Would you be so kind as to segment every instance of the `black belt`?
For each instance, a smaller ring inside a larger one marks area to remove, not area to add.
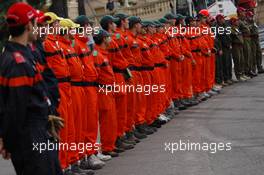
[[[140,71],[150,71],[154,70],[154,67],[152,66],[141,66],[140,69]]]
[[[129,70],[134,71],[150,71],[154,70],[154,67],[150,66],[143,66],[139,67],[135,66],[131,66],[130,68],[129,66]]]
[[[126,69],[121,69],[114,67],[113,68],[114,73],[125,73],[126,71]]]
[[[57,79],[59,83],[61,83],[70,82],[71,78],[69,77],[65,77],[63,78],[59,78]]]
[[[71,82],[71,85],[74,86],[80,86],[85,87],[92,86],[97,87],[98,85],[98,83],[96,82],[88,82],[84,81],[86,82],[81,81],[79,82]]]
[[[164,67],[167,66],[163,63],[157,63],[156,62],[155,67]]]
[[[197,52],[195,53],[200,52],[201,52],[201,49],[197,49],[190,51],[193,52]]]
[[[141,67],[134,66],[130,66],[129,69],[131,71],[139,71],[140,69],[139,68]]]

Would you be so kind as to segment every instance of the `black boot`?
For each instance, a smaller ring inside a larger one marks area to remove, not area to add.
[[[135,128],[134,135],[137,139],[143,139],[147,138],[147,135],[144,133],[137,132],[139,131],[136,129]]]
[[[127,144],[136,145],[137,142],[134,140],[128,140],[126,136],[124,136],[119,139],[123,140],[121,141]]]
[[[181,102],[180,103],[187,107],[191,107],[192,106],[187,99],[183,99],[179,101]]]
[[[149,129],[143,124],[139,125],[137,125],[136,128],[137,131],[142,134],[150,135],[154,133],[153,131]]]
[[[79,165],[75,164],[74,163],[71,167],[71,171],[74,173],[79,173],[81,175],[94,175],[94,171],[92,170],[85,170],[80,168]]]
[[[133,149],[134,147],[134,145],[125,143],[119,138],[116,140],[116,147],[120,149],[120,148],[126,150]]]
[[[140,141],[139,139],[135,137],[134,132],[130,131],[132,132],[127,132],[126,135],[126,139],[129,141],[133,141],[137,143],[141,142]]]
[[[157,121],[159,120],[156,120],[149,126],[157,128],[161,128],[162,125]]]

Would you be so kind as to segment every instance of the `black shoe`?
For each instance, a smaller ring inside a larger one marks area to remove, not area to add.
[[[245,75],[251,78],[255,77],[253,76],[250,72]]]
[[[181,104],[180,103],[179,108],[180,112],[182,110],[186,110],[187,108],[185,105]]]
[[[200,94],[199,97],[201,100],[202,101],[206,101],[208,99],[204,94]]]
[[[158,124],[163,125],[167,123],[165,120],[163,120],[157,119],[156,121]]]
[[[125,150],[129,150],[134,148],[134,145],[125,143],[119,138],[116,140],[116,147],[120,149],[120,148]]]
[[[96,164],[87,160],[88,161],[82,160],[80,164],[80,169],[87,170],[91,170],[89,169],[94,170],[102,169],[104,165],[100,164]]]
[[[69,169],[65,170],[66,171],[62,174],[65,175],[81,175],[79,173],[75,173],[73,172]]]
[[[264,73],[264,69],[263,68],[259,68],[261,69],[258,69],[258,74],[263,74]]]
[[[181,110],[185,110],[188,108],[182,104],[180,100],[176,100],[175,102],[174,100],[174,106],[176,106],[181,112]]]
[[[135,137],[133,132],[127,132],[126,135],[126,139],[129,141],[133,141],[137,143],[141,142],[140,141],[139,139]]]
[[[118,157],[120,155],[118,153],[113,151],[108,151],[110,152],[102,152],[102,154],[111,156],[112,157]]]
[[[199,104],[199,101],[194,99],[190,99],[189,101],[192,106],[195,106]]]
[[[200,96],[198,95],[199,96],[195,96],[194,98],[197,102],[201,103],[202,101]]]
[[[149,127],[155,132],[157,132],[159,130],[155,127],[153,127],[149,125],[148,127]]]
[[[137,131],[142,134],[150,135],[154,133],[153,131],[148,128],[143,124],[139,125],[137,125],[136,128]]]
[[[258,75],[252,71],[251,70],[248,74],[253,77],[256,77]]]
[[[82,169],[76,164],[75,164],[71,166],[71,171],[74,173],[79,173],[81,175],[94,175],[94,171],[92,170],[86,170]]]
[[[120,138],[123,143],[124,141],[124,143],[132,145],[136,145],[136,141],[134,140],[128,140],[126,136],[124,136]]]
[[[153,127],[157,128],[161,128],[162,125],[158,122],[157,121],[156,119],[150,126]]]
[[[148,126],[146,123],[144,124],[143,125],[146,131],[148,131],[153,134],[155,132],[153,128],[152,130],[152,127]]]
[[[138,139],[143,139],[147,138],[147,135],[139,132],[136,130],[134,132],[134,136]]]
[[[125,152],[125,149],[120,147],[116,147],[114,150],[114,152],[119,153]]]
[[[169,108],[167,109],[166,110],[165,116],[166,115],[167,116],[171,119],[175,117],[174,109],[173,108]]]
[[[188,100],[184,99],[179,102],[186,107],[191,107],[192,106],[189,102]]]

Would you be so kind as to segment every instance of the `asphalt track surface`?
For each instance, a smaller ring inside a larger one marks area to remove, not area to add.
[[[120,157],[110,160],[102,170],[95,171],[97,175],[264,175],[264,76],[261,75],[247,82],[240,83],[224,88],[220,95],[215,96],[209,100],[187,110],[183,111],[170,122],[162,127],[158,132],[150,136],[137,145],[135,149],[127,151],[121,154]],[[0,158],[0,175],[13,175],[15,174],[10,161],[5,161]],[[177,149],[177,143],[179,147],[180,142],[187,143],[200,144],[201,149],[185,151]],[[223,148],[223,144],[231,143],[231,150],[221,150],[228,149],[227,145]],[[221,145],[219,150],[218,148],[215,154],[214,144]],[[170,150],[165,146],[171,143]],[[172,151],[172,143],[174,143],[174,151]]]

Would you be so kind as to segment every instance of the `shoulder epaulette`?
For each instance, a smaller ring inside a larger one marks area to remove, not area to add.
[[[26,61],[23,55],[19,52],[15,52],[14,51],[13,56],[17,64],[23,63],[26,62]]]

